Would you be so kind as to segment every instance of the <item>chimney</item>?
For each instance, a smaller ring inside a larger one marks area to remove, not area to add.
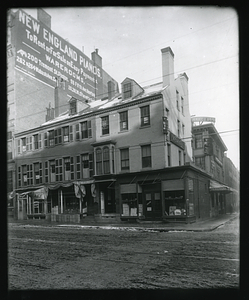
[[[37,11],[37,19],[51,29],[51,16],[41,8],[38,8]]]
[[[67,101],[68,99],[66,85],[67,83],[61,78],[57,78],[56,86],[54,92],[54,104],[55,102],[54,116],[57,117],[62,113],[64,113],[68,108],[68,103]]]
[[[170,47],[166,47],[166,48],[161,49],[162,55],[162,69],[163,83],[163,87],[167,86],[168,85],[173,85],[174,83],[174,54],[171,48]]]
[[[91,57],[93,62],[99,67],[102,68],[102,58],[98,53],[98,49],[95,49],[95,51],[91,53]]]
[[[108,81],[108,100],[109,100],[114,97],[115,93],[115,86],[114,82],[110,81]]]

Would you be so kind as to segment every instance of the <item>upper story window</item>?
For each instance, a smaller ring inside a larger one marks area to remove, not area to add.
[[[125,148],[127,149],[120,149],[121,165],[121,170],[129,170],[129,148]]]
[[[150,125],[150,110],[149,105],[141,107],[140,106],[141,120],[141,126],[145,126]]]
[[[22,168],[22,185],[25,186],[27,185],[27,165],[23,165]]]
[[[37,162],[39,163],[34,163],[34,178],[35,184],[43,183],[42,182],[42,163],[41,163]]]
[[[120,119],[120,131],[127,130],[128,130],[128,111],[123,111],[125,112],[121,112],[119,113]]]
[[[54,146],[55,145],[54,136],[54,130],[52,130],[48,132],[48,145],[50,146]]]
[[[200,167],[200,168],[205,170],[205,158],[203,157],[196,157],[195,160],[195,165],[199,167]]]
[[[100,148],[96,149],[96,173],[97,175],[101,175],[102,173],[102,150],[103,149]]]
[[[22,152],[26,152],[26,137],[25,137],[21,139],[22,143]]]
[[[31,152],[32,148],[32,136],[29,137],[28,136],[26,140],[27,142],[27,148],[26,146],[28,152],[30,150]]]
[[[196,134],[195,137],[195,147],[196,149],[201,148],[203,148],[203,139],[202,134]]]
[[[70,103],[70,115],[73,115],[77,113],[77,100],[71,100]]]
[[[84,139],[92,137],[92,131],[91,124],[91,120],[87,120],[89,121],[85,121],[81,123],[81,138]]]
[[[145,146],[141,146],[142,162],[142,168],[152,167],[150,166],[152,166],[151,159],[151,145],[143,145]]]
[[[179,93],[176,89],[176,106],[179,111],[180,111],[179,102]]]
[[[183,165],[182,164],[182,153],[179,149],[178,153],[179,153],[178,157],[179,155],[179,166]]]
[[[69,126],[64,127],[62,128],[63,142],[69,142]]]
[[[132,95],[132,87],[131,82],[127,82],[129,83],[125,83],[123,86],[124,90],[123,88],[124,98],[125,99],[130,98]]]
[[[96,171],[96,175],[98,175],[114,173],[115,171],[114,163],[115,159],[115,150],[114,146],[110,143],[111,144],[101,146],[96,148],[94,152],[95,152]]]
[[[39,145],[38,134],[36,134],[32,137],[34,137],[33,141],[34,139],[34,148],[35,150],[39,149]]]
[[[185,98],[181,97],[181,111],[184,116],[184,99]]]
[[[186,125],[182,124],[182,133],[184,137],[185,131],[185,126]]]
[[[180,122],[181,121],[177,120],[177,136],[180,137]]]
[[[51,160],[49,163],[50,182],[55,182],[55,160]]]
[[[103,135],[109,134],[109,116],[106,116],[101,118],[102,134]]]
[[[109,147],[104,147],[103,150],[103,166],[104,174],[109,174],[110,172],[110,158]]]

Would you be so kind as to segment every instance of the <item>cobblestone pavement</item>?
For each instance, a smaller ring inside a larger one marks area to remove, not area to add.
[[[51,226],[39,224],[9,223],[8,228],[8,280],[10,291],[23,290],[67,290],[88,289],[92,290],[105,289],[175,289],[204,289],[227,288],[239,288],[239,218],[237,217],[214,230],[205,232],[183,231],[171,231],[163,232],[151,230],[117,229],[102,227],[61,226],[57,225]]]

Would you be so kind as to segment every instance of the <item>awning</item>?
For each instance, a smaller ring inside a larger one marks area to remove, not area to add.
[[[216,181],[210,180],[210,185],[209,190],[212,192],[219,192],[228,193],[232,192],[231,188],[225,185],[221,184]]]

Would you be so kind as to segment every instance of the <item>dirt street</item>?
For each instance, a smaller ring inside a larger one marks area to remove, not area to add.
[[[227,223],[223,226],[211,232],[156,232],[144,230],[140,231],[121,229],[94,228],[75,226],[61,226],[57,223],[53,225],[33,225],[22,223],[9,223],[8,248],[9,255],[8,268],[9,290],[66,289],[136,289],[201,288],[239,288],[239,221],[236,219]]]

